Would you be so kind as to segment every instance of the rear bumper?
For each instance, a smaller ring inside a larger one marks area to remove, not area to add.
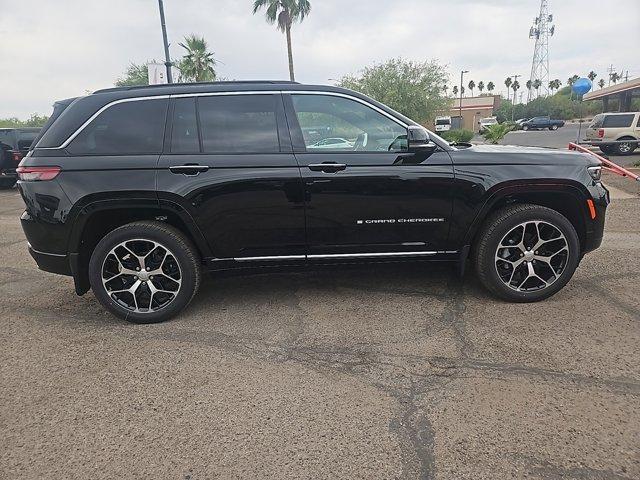
[[[70,276],[72,275],[68,255],[43,252],[36,250],[29,244],[28,246],[28,250],[30,254],[36,262],[39,269],[47,272]]]

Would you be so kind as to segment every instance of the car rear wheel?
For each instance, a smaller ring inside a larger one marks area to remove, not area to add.
[[[578,264],[580,252],[579,241],[573,225],[562,215],[556,211],[542,206],[525,204],[508,207],[497,212],[487,220],[479,235],[475,251],[475,264],[477,273],[482,283],[490,292],[503,299],[514,302],[532,302],[546,299],[561,290],[571,278]]]
[[[149,221],[142,221],[128,224],[113,230],[100,241],[92,253],[89,265],[89,277],[92,288],[97,299],[110,311],[121,318],[133,323],[158,323],[169,319],[185,308],[195,295],[199,286],[201,277],[200,266],[196,252],[190,241],[178,230],[161,222]]]
[[[637,143],[634,143],[630,141],[629,142],[617,143],[615,146],[615,154],[623,156],[632,154],[637,147]],[[625,140],[635,140],[629,137],[625,137],[620,139],[620,141]]]

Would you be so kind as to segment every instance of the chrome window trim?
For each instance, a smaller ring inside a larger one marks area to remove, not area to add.
[[[39,150],[57,150],[66,148],[89,124],[102,113],[111,107],[115,105],[137,101],[156,100],[170,99],[171,95],[160,95],[158,96],[134,97],[121,99],[113,101],[103,106],[90,117],[69,137],[59,146],[55,147],[35,147]]]
[[[236,91],[214,92],[199,92],[179,94],[171,94],[154,96],[132,97],[115,100],[103,106],[91,116],[60,145],[55,147],[35,147],[39,150],[58,150],[66,148],[86,127],[102,113],[111,107],[119,104],[138,101],[155,100],[160,100],[178,98],[218,96],[245,95],[257,95],[292,94],[319,95],[340,97],[355,101],[368,107],[388,118],[404,128],[408,128],[409,125],[403,122],[391,114],[376,106],[366,101],[355,96],[339,92],[320,91],[308,90],[267,90],[261,91],[257,90],[255,91]]]

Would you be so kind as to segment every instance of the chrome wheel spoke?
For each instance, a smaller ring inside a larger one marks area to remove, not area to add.
[[[503,238],[498,245],[495,256],[495,266],[499,277],[508,287],[517,291],[535,291],[544,289],[553,284],[562,273],[570,254],[567,241],[561,231],[555,226],[545,221],[533,220],[518,225],[510,230]]]
[[[102,278],[103,286],[110,297],[123,308],[138,313],[149,313],[157,311],[165,307],[175,299],[182,286],[182,275],[180,266],[175,256],[169,249],[157,242],[144,239],[133,239],[121,243],[115,246],[106,256],[102,267]]]

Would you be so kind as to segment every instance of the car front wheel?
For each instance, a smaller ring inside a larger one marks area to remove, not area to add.
[[[552,131],[558,130],[558,126],[556,125],[552,125],[550,128],[550,130],[554,130]]]
[[[529,130],[529,126],[527,125],[523,125],[522,128],[523,131],[527,131]]]
[[[503,299],[515,302],[532,302],[546,299],[561,290],[571,278],[578,264],[580,252],[579,241],[573,225],[562,215],[556,211],[542,206],[525,204],[508,207],[495,213],[485,224],[479,235],[475,249],[475,265],[480,280],[489,291]]]
[[[141,221],[128,224],[109,232],[98,244],[92,254],[89,264],[89,279],[95,295],[102,305],[117,316],[134,323],[158,323],[169,319],[185,308],[195,295],[200,283],[200,266],[197,254],[190,241],[178,230],[161,222],[149,221]]]

